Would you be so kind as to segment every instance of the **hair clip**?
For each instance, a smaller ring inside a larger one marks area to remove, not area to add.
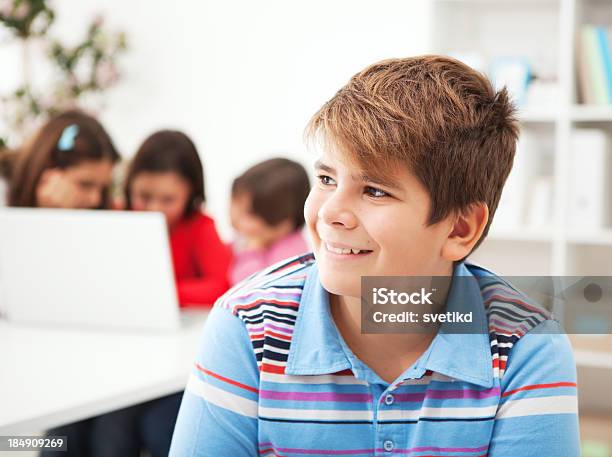
[[[71,149],[74,147],[75,139],[79,132],[79,127],[75,124],[70,124],[63,130],[57,145],[57,148],[61,151],[66,151]]]

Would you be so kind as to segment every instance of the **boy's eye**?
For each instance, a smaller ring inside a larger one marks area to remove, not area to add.
[[[381,198],[386,197],[391,195],[380,189],[369,186],[366,186],[365,191],[369,196],[376,198]]]
[[[335,181],[330,177],[326,175],[318,175],[317,177],[322,184],[328,186],[326,185],[331,185],[335,184]]]

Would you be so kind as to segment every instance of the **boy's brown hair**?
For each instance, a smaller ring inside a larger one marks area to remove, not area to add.
[[[285,220],[290,219],[296,230],[304,225],[304,204],[310,190],[310,185],[307,173],[302,164],[283,158],[273,158],[254,165],[233,181],[232,188],[232,197],[245,193],[250,196],[252,212],[263,219],[269,226],[275,226]]]
[[[489,219],[475,249],[485,237],[500,199],[504,183],[512,167],[519,130],[514,108],[505,89],[496,92],[486,77],[456,59],[435,54],[416,57],[384,60],[366,68],[352,77],[311,119],[306,130],[307,140],[321,138],[329,147],[337,146],[370,176],[383,179],[393,173],[393,167],[406,166],[423,184],[432,198],[428,225],[435,224],[454,212],[465,210],[472,204],[482,202],[489,207]]]

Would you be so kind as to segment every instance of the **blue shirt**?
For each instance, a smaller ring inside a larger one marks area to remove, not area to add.
[[[453,274],[476,277],[475,289],[460,292],[469,294],[476,323],[483,331],[471,334],[438,333],[426,351],[392,383],[386,382],[353,354],[338,331],[331,316],[327,291],[322,287],[312,254],[292,259],[268,269],[233,288],[217,302],[208,319],[178,417],[170,453],[171,457],[211,456],[273,456],[294,457],[317,456],[413,456],[454,457],[579,456],[579,445],[575,367],[569,341],[546,311],[531,304],[514,289],[486,270],[460,262]],[[447,311],[452,311],[458,301],[454,280],[447,301]]]

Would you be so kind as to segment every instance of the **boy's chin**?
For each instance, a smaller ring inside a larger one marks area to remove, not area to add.
[[[361,278],[341,277],[341,273],[333,272],[328,274],[324,271],[319,271],[320,279],[322,287],[329,293],[334,295],[346,297],[354,297],[359,298],[361,290]]]

